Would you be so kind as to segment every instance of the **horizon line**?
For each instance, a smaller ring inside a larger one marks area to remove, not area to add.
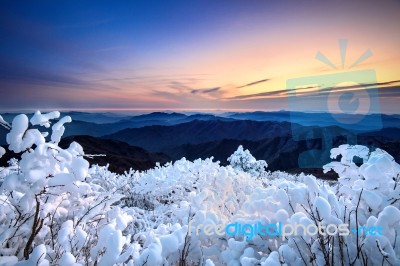
[[[349,115],[361,115],[359,114],[353,114],[337,112],[330,112],[319,110],[311,111],[297,110],[275,109],[263,109],[241,108],[179,108],[44,108],[40,109],[34,108],[23,108],[19,109],[8,109],[0,110],[0,114],[11,113],[24,113],[26,112],[33,113],[37,111],[46,112],[56,111],[73,112],[86,112],[91,113],[100,112],[98,113],[107,112],[117,113],[120,112],[147,112],[151,113],[156,112],[173,112],[177,111],[186,112],[196,112],[200,113],[205,112],[217,113],[224,112],[235,112],[239,113],[252,112],[288,112],[313,113],[311,114],[320,113],[329,113]],[[381,112],[377,113],[368,113],[364,115],[384,114],[385,115],[400,115],[400,113],[386,113]]]

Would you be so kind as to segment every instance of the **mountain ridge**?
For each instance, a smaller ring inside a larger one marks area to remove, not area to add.
[[[290,134],[291,128],[290,123],[284,122],[262,122],[246,120],[232,121],[213,120],[207,121],[196,120],[189,122],[171,126],[151,126],[139,128],[124,129],[113,134],[103,136],[103,138],[114,139],[126,142],[132,145],[139,146],[151,151],[158,151],[167,149],[182,144],[196,144],[225,138],[257,140],[270,136],[281,136]]]

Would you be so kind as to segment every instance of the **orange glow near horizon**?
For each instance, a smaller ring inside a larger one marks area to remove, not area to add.
[[[400,1],[390,0],[383,2],[356,0],[349,3],[323,2],[314,0],[300,4],[296,1],[276,2],[233,3],[228,7],[224,4],[215,3],[207,5],[201,3],[194,9],[185,5],[145,6],[135,15],[111,8],[109,9],[125,18],[89,28],[85,20],[70,29],[57,24],[58,20],[50,15],[44,27],[37,21],[38,37],[17,27],[14,34],[19,38],[7,40],[4,58],[12,58],[0,67],[0,88],[2,92],[4,109],[33,107],[39,109],[68,107],[77,110],[94,108],[124,110],[275,110],[288,108],[286,94],[279,91],[285,90],[287,80],[349,71],[369,69],[375,70],[378,83],[400,80],[400,35],[398,30]],[[400,99],[400,89],[396,89],[396,94],[384,106],[387,112],[399,112],[393,98]],[[338,43],[340,39],[348,39],[344,67],[342,68],[340,48]],[[348,68],[369,48],[373,55],[354,68]],[[338,69],[333,69],[315,58],[318,52],[324,54]],[[177,7],[188,12],[173,13]],[[266,97],[259,94],[276,92],[276,94]],[[63,18],[69,21],[76,17]],[[38,19],[33,14],[32,21]],[[10,23],[19,20],[15,18]],[[0,64],[2,59],[0,49]]]

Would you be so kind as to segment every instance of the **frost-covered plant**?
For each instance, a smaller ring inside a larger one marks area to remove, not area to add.
[[[369,196],[368,184],[362,183],[359,187],[351,185],[350,190],[342,191],[348,182],[347,178],[341,179],[334,185],[321,181],[310,175],[294,176],[280,172],[274,174],[275,179],[268,181],[268,186],[264,186],[259,178],[239,170],[232,171],[230,167],[222,167],[210,160],[190,162],[183,160],[138,175],[133,188],[138,194],[145,195],[154,205],[153,209],[142,213],[143,230],[134,236],[142,240],[144,249],[137,261],[138,265],[157,265],[178,263],[184,250],[190,250],[185,260],[195,265],[351,265],[395,265],[399,264],[400,248],[396,244],[400,229],[400,212],[393,197],[398,192],[386,195],[391,201],[378,205],[375,213],[370,212],[366,200]],[[271,223],[310,225],[349,224],[351,230],[360,226],[383,228],[383,235],[367,235],[362,232],[352,233],[348,236],[312,235],[287,236],[286,238],[256,235],[250,240],[238,235],[234,237],[197,235],[194,228],[198,225],[229,223],[235,221],[251,224],[261,221],[264,226]],[[379,150],[373,152],[367,151],[364,164],[360,166],[360,175],[353,175],[361,180],[370,174],[366,169],[373,165],[385,169],[382,182],[387,184],[386,188],[397,188],[400,184],[397,175],[398,164],[393,161],[390,155]],[[365,149],[365,147],[344,146],[339,149],[345,153],[360,157],[362,154],[354,153],[354,149]],[[234,207],[226,210],[223,205],[232,201]],[[357,167],[346,162],[347,171]],[[192,231],[188,234],[188,220],[191,221]],[[170,193],[175,190],[180,191],[175,195]],[[333,149],[332,154],[336,154],[338,150]],[[149,224],[151,214],[154,218]],[[383,162],[390,163],[383,166]],[[337,165],[334,161],[331,166]]]
[[[81,146],[74,142],[66,149],[62,149],[57,145],[65,129],[64,123],[71,122],[71,118],[67,116],[53,124],[50,137],[48,132],[40,132],[44,128],[50,128],[51,120],[59,118],[60,112],[54,112],[43,114],[36,112],[30,120],[23,114],[16,116],[11,125],[0,119],[1,123],[8,126],[10,130],[7,136],[8,149],[17,153],[22,153],[17,170],[13,164],[7,170],[4,175],[4,181],[0,188],[0,265],[13,265],[19,261],[18,265],[110,265],[129,261],[134,248],[130,245],[130,236],[122,233],[132,218],[119,208],[110,206],[120,199],[121,195],[115,194],[113,189],[105,191],[98,185],[88,182],[89,163],[84,159],[84,153]],[[29,128],[31,124],[39,128]]]
[[[190,262],[194,265],[198,265],[208,250],[221,250],[224,242],[217,238],[211,238],[188,236],[188,222],[192,220],[193,226],[203,223],[211,223],[216,224],[229,221],[230,217],[238,211],[247,198],[247,194],[257,187],[262,187],[261,181],[244,172],[239,172],[230,167],[221,167],[218,162],[213,162],[212,158],[204,160],[198,160],[191,162],[184,159],[155,168],[145,172],[132,174],[125,177],[132,181],[131,186],[132,192],[138,200],[134,203],[129,211],[136,217],[132,233],[135,240],[143,245],[144,249],[136,264],[156,265],[166,263],[178,263],[184,257],[186,262]],[[187,250],[187,256],[181,256]]]
[[[266,174],[265,170],[268,166],[268,164],[263,160],[256,160],[250,152],[248,149],[244,150],[242,145],[241,144],[238,148],[227,160],[234,169],[240,171],[246,172],[254,176],[260,177]]]
[[[332,149],[330,157],[335,158],[342,155],[340,162],[336,161],[330,163],[324,166],[324,171],[326,172],[332,169],[339,174],[339,194],[351,201],[354,206],[359,198],[354,196],[363,191],[360,202],[360,206],[365,210],[360,217],[364,223],[370,215],[377,215],[387,206],[391,205],[400,208],[400,166],[390,154],[380,149],[370,152],[368,148],[360,145],[353,146],[347,145],[342,145],[337,148]],[[352,161],[355,156],[363,159],[363,164],[359,167]]]
[[[390,155],[379,149],[371,152],[367,147],[344,145],[332,150],[332,158],[342,155],[341,162],[333,162],[324,167],[326,171],[333,168],[340,176],[337,185],[333,187],[317,181],[314,177],[305,176],[301,182],[281,181],[274,180],[273,185],[255,192],[250,196],[248,202],[243,205],[243,210],[233,218],[250,224],[264,219],[265,224],[280,222],[293,225],[297,224],[304,225],[321,223],[323,225],[348,223],[353,230],[363,226],[367,228],[382,228],[383,235],[373,235],[358,231],[348,236],[331,236],[318,234],[314,237],[306,236],[290,236],[283,240],[279,238],[255,236],[251,241],[246,241],[241,238],[237,238],[228,240],[228,249],[220,254],[226,264],[239,262],[245,265],[253,265],[257,263],[264,265],[378,265],[398,265],[400,261],[400,249],[397,243],[400,232],[400,214],[398,200],[400,195],[399,184],[400,167]],[[362,158],[365,162],[359,167],[353,162],[354,156]]]

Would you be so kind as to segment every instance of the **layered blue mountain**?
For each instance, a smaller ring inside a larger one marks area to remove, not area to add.
[[[195,120],[190,122],[169,126],[159,126],[159,125],[136,128],[125,129],[116,133],[104,136],[103,138],[123,141],[131,145],[139,146],[152,151],[158,151],[172,148],[179,145],[186,144],[196,144],[225,139],[250,140],[258,140],[269,137],[289,136],[291,129],[291,124],[287,122],[275,122],[267,121],[263,122],[247,120],[236,120],[232,121],[214,120],[203,121],[201,120]]]
[[[65,125],[66,130],[63,142],[66,145],[73,141],[81,143],[87,153],[103,153],[108,156],[95,158],[91,161],[103,164],[109,163],[115,171],[119,172],[133,168],[139,170],[149,169],[158,161],[162,163],[179,159],[185,157],[191,160],[199,158],[206,158],[212,156],[223,164],[227,163],[226,158],[236,150],[239,145],[243,145],[247,149],[258,159],[266,160],[271,170],[280,170],[292,172],[306,171],[322,176],[321,171],[314,173],[312,169],[301,169],[298,164],[299,155],[306,151],[334,147],[344,143],[368,145],[373,148],[383,148],[394,156],[396,160],[400,162],[400,115],[370,115],[364,118],[359,116],[340,116],[339,120],[333,119],[331,114],[325,113],[308,113],[279,111],[272,112],[225,113],[219,114],[160,112],[133,116],[128,114],[72,112],[62,113],[73,117],[73,122]],[[0,126],[0,145],[4,146],[7,130]],[[5,121],[11,121],[15,114],[3,114]],[[323,156],[325,161],[329,161],[329,148]],[[4,164],[6,159],[11,155],[7,155],[0,163]],[[338,121],[349,121],[354,123],[343,123]]]
[[[138,170],[146,170],[155,167],[156,163],[164,164],[173,160],[171,158],[162,152],[149,152],[142,148],[129,145],[126,143],[115,140],[97,138],[89,136],[71,136],[63,139],[60,143],[60,147],[66,148],[74,141],[79,143],[83,148],[86,154],[103,155],[106,156],[95,156],[91,158],[85,158],[91,163],[95,163],[101,165],[105,165],[109,164],[109,169],[114,172],[121,173],[131,168]]]
[[[275,112],[264,112],[258,111],[256,112],[234,113],[226,114],[227,117],[235,119],[261,121],[278,121],[282,122],[284,121],[299,124],[303,126],[332,126],[334,125],[342,127],[349,130],[360,132],[375,131],[379,129],[390,127],[396,128],[400,128],[400,116],[396,115],[376,114],[363,115],[357,114],[347,114],[315,113],[281,111]],[[342,121],[349,121],[346,123],[340,122]]]

